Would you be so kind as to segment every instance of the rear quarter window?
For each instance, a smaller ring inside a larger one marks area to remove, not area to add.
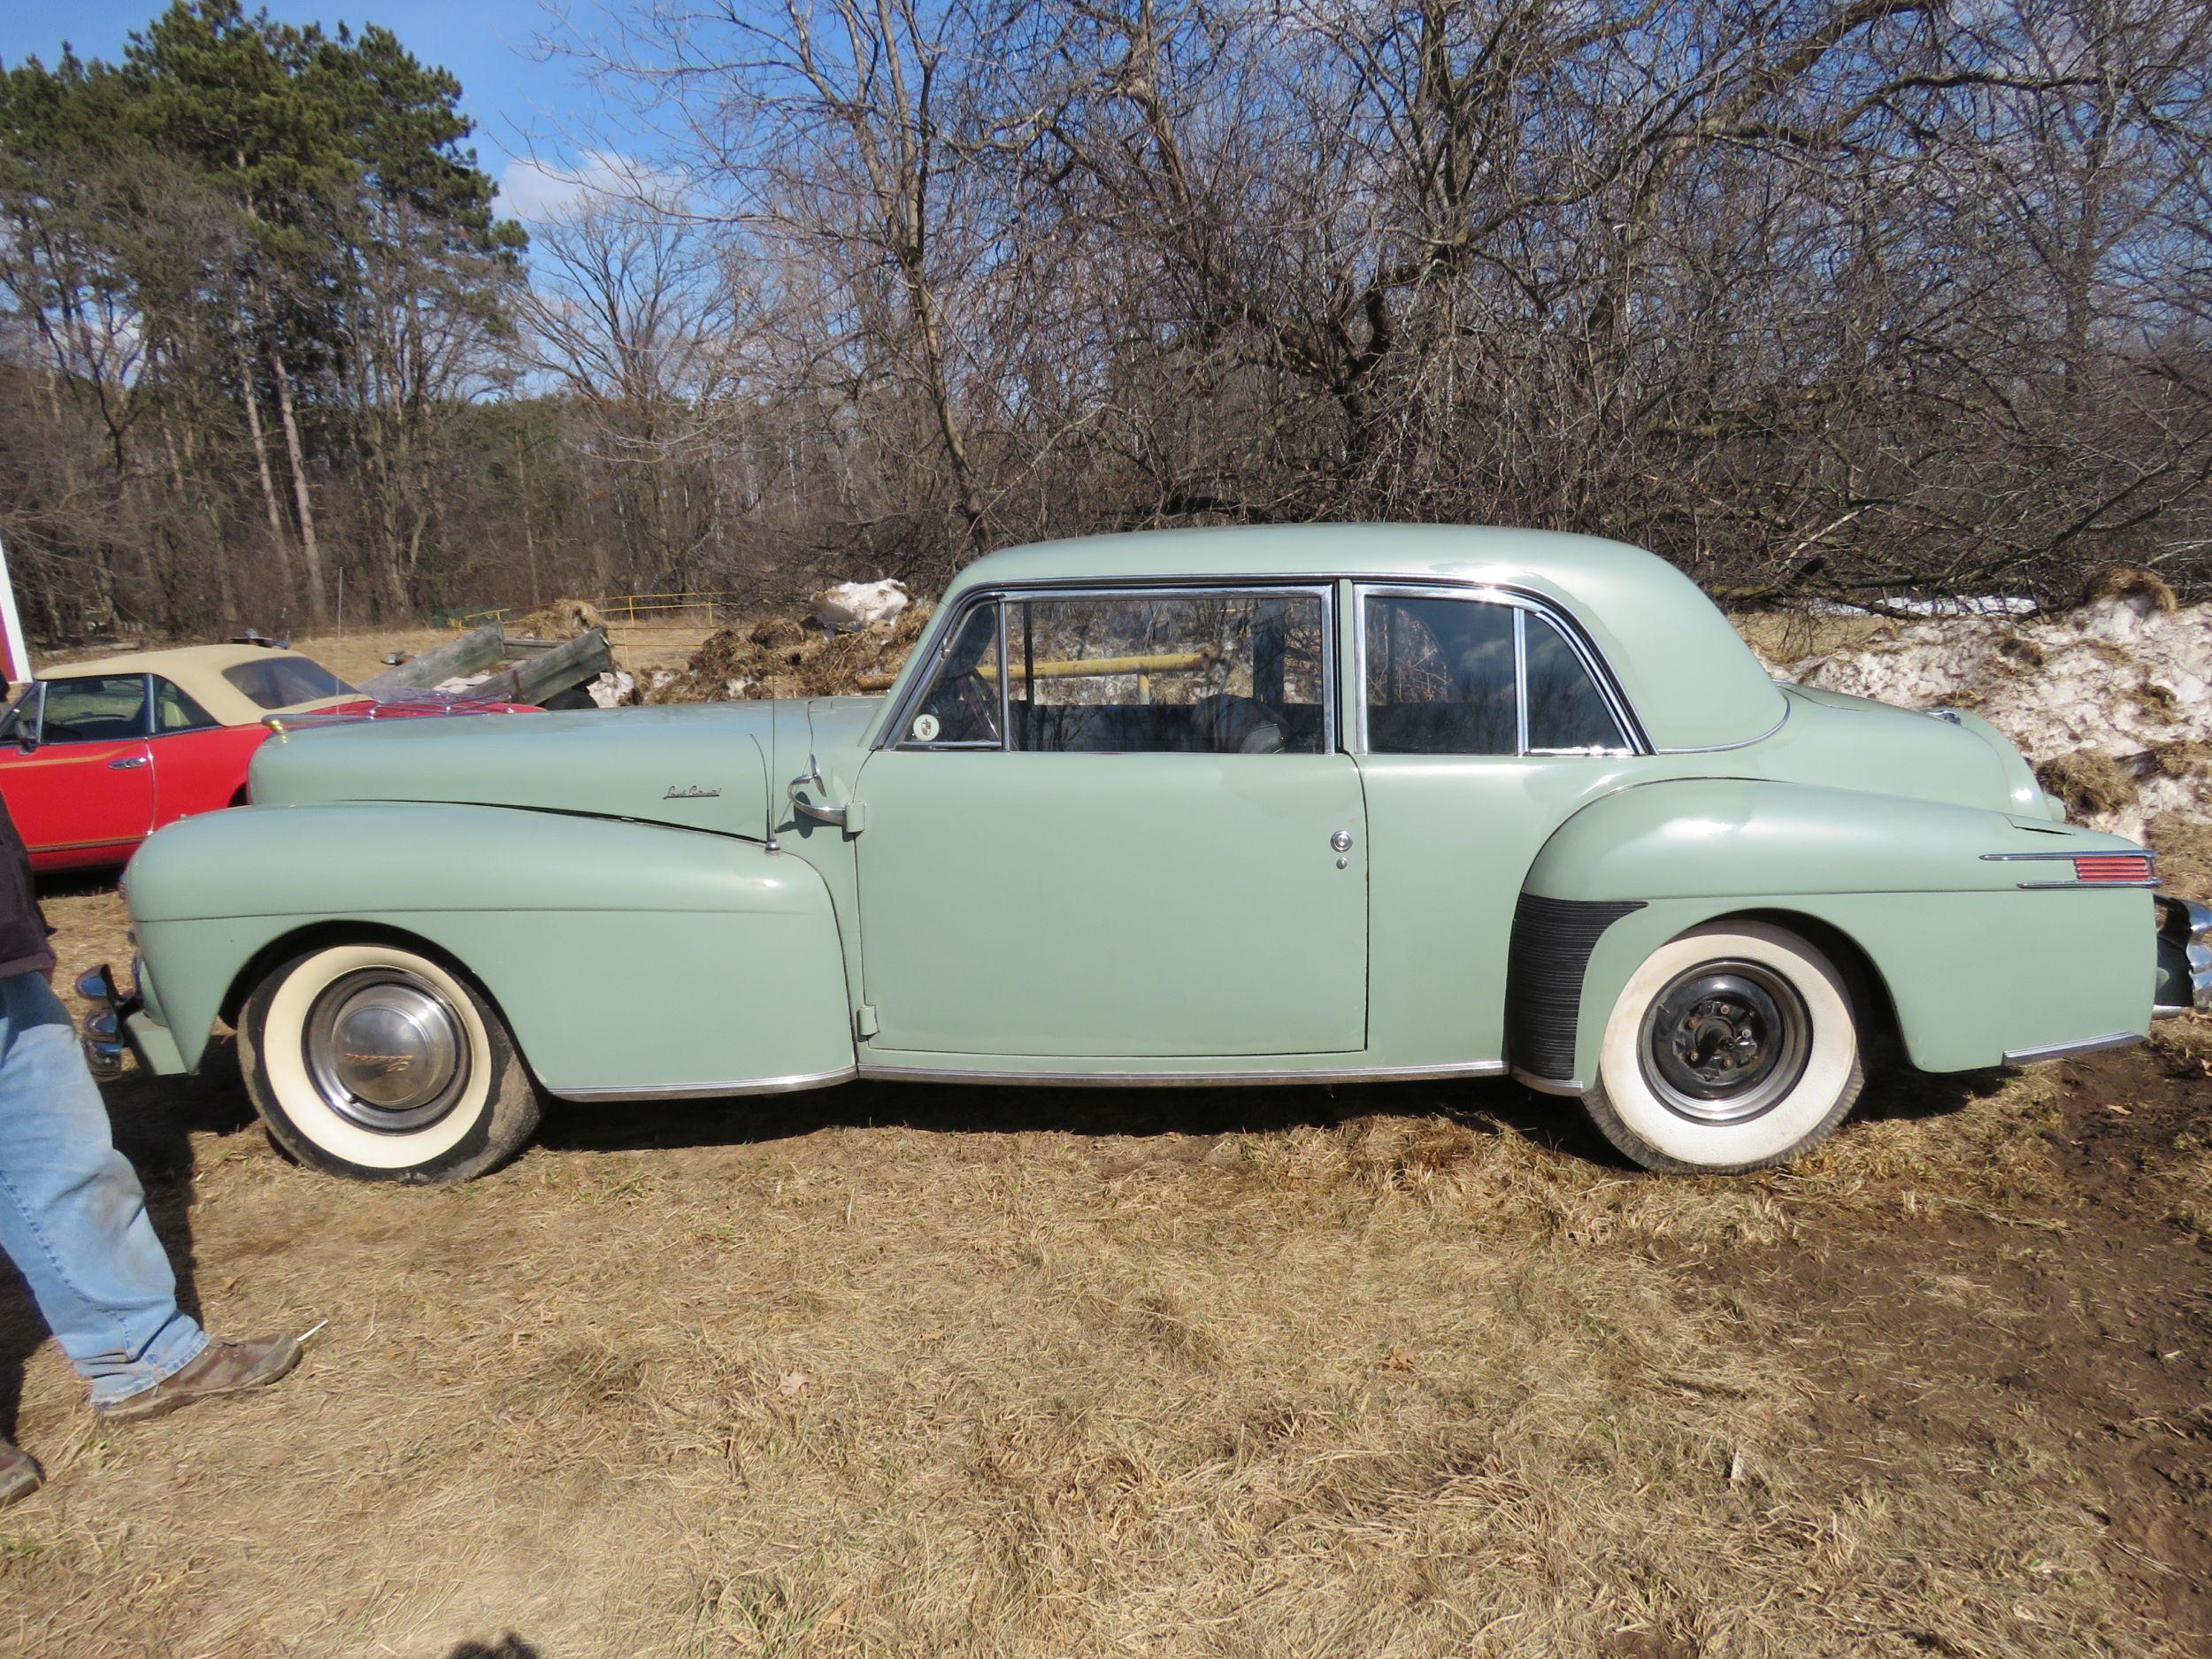
[[[319,699],[352,694],[356,689],[313,660],[301,656],[273,656],[241,663],[221,671],[225,680],[260,708],[273,710]]]

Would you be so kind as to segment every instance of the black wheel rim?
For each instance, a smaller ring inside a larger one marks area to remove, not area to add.
[[[1699,964],[1672,979],[1647,1006],[1640,1034],[1639,1056],[1645,1081],[1665,1109],[1695,1123],[1719,1125],[1745,1123],[1770,1110],[1790,1094],[1804,1074],[1811,1047],[1811,1018],[1802,997],[1786,979],[1764,964],[1733,959]]]

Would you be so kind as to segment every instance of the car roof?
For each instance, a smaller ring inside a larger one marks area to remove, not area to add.
[[[256,724],[275,710],[264,708],[224,679],[224,671],[244,664],[281,658],[302,658],[306,654],[285,649],[243,643],[222,643],[140,651],[57,665],[41,672],[36,677],[46,681],[143,673],[159,674],[172,680],[221,724],[232,726]],[[319,698],[291,707],[301,708],[331,700]]]
[[[1532,593],[1571,614],[1609,661],[1655,747],[1665,751],[1718,748],[1752,741],[1771,732],[1786,718],[1787,704],[1769,673],[1711,601],[1680,570],[1646,550],[1597,536],[1508,527],[1391,524],[1309,524],[1188,528],[1094,536],[1013,548],[983,557],[964,568],[946,593],[948,605],[972,588],[1043,583],[1319,578],[1481,584]]]
[[[302,655],[285,649],[240,643],[220,643],[139,651],[56,665],[42,671],[37,677],[44,680],[148,672],[162,673],[178,678],[195,673],[217,672],[242,662],[272,657]]]

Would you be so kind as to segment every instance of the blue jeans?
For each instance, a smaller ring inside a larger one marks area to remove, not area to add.
[[[103,1097],[88,1071],[68,1013],[42,975],[32,972],[0,979],[0,1246],[21,1273],[63,1352],[90,1384],[94,1403],[112,1403],[152,1387],[197,1357],[209,1341],[198,1324],[177,1307],[173,1268],[146,1215],[144,1192],[131,1164],[114,1148]]]

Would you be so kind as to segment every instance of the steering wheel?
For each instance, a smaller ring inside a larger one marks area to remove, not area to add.
[[[1001,735],[998,729],[999,700],[995,692],[987,690],[980,675],[972,670],[956,680],[956,705],[961,717],[961,731],[979,730],[995,738]]]

